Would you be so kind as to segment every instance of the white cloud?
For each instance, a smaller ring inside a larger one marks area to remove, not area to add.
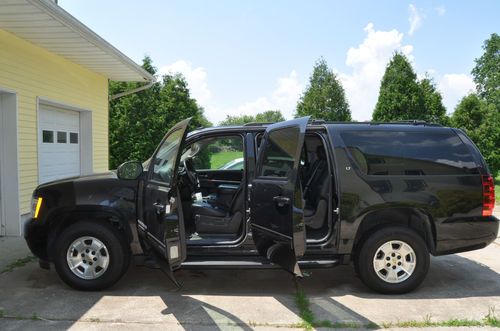
[[[471,76],[466,74],[446,74],[441,77],[438,84],[438,88],[441,92],[443,97],[443,104],[447,109],[448,113],[452,113],[460,100],[466,95],[471,92],[475,91],[475,85]]]
[[[184,60],[179,60],[171,64],[160,68],[159,71],[159,75],[160,77],[166,74],[170,74],[179,73],[183,74],[189,86],[191,93],[192,97],[196,99],[201,106],[202,106],[210,101],[211,96],[211,92],[208,87],[207,78],[207,73],[204,67],[199,67],[193,68],[191,63]]]
[[[268,110],[280,110],[286,119],[292,118],[295,111],[296,104],[303,90],[303,86],[300,82],[296,71],[292,70],[289,75],[277,79],[276,86],[273,92],[267,96],[263,96],[251,101],[243,103],[237,106],[224,109],[213,105],[207,105],[205,113],[209,120],[215,123],[217,123],[225,119],[226,115],[253,115]]]
[[[180,73],[184,75],[189,86],[192,97],[196,99],[199,105],[205,109],[205,115],[209,120],[215,124],[225,119],[226,115],[251,115],[268,110],[280,110],[286,118],[292,118],[294,113],[296,104],[303,90],[303,86],[300,82],[296,71],[292,70],[288,75],[277,79],[275,88],[269,95],[260,97],[254,100],[246,102],[236,106],[224,108],[217,106],[207,82],[207,71],[202,67],[194,67],[190,62],[181,59],[171,64],[164,66],[159,69],[159,76],[169,74]]]
[[[386,66],[395,51],[400,51],[413,61],[412,53],[413,49],[413,45],[403,45],[403,34],[395,29],[388,31],[376,31],[373,24],[369,23],[365,28],[367,35],[361,44],[356,47],[352,47],[347,51],[346,64],[353,69],[351,73],[339,73],[339,77],[345,89],[351,110],[353,119],[359,121],[370,120],[377,100],[381,79],[385,71]]]
[[[422,21],[422,16],[419,12],[415,5],[411,4],[410,3],[409,8],[410,15],[408,19],[410,26],[409,32],[407,33],[411,36],[418,28],[420,28]]]
[[[444,16],[446,12],[446,9],[444,5],[439,5],[441,6],[435,7],[436,13],[437,11],[438,16]]]

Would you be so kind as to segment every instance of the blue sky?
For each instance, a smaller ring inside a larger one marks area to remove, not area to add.
[[[419,77],[427,74],[433,77],[444,98],[448,113],[452,112],[457,102],[474,87],[470,75],[475,59],[482,54],[481,44],[494,32],[500,33],[499,24],[500,1],[342,1],[173,1],[59,0],[59,5],[138,63],[147,53],[161,73],[180,71],[186,76],[194,96],[203,107],[208,118],[216,124],[227,115],[252,114],[269,109],[280,109],[289,119],[293,114],[296,103],[306,85],[314,63],[320,56],[324,57],[342,81],[355,120],[369,120],[376,102],[381,77],[388,61],[395,50],[403,51],[410,58]]]

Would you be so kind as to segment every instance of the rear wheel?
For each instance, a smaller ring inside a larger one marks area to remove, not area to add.
[[[427,246],[419,234],[409,228],[397,227],[388,227],[375,232],[363,243],[356,261],[356,268],[362,281],[369,287],[374,290],[381,293],[391,294],[406,293],[418,287],[424,279],[428,271],[430,261]]]
[[[55,251],[54,261],[56,270],[63,281],[75,289],[84,290],[99,290],[107,288],[116,283],[127,270],[130,260],[130,252],[121,233],[110,224],[102,222],[80,221],[70,226],[60,234],[55,244]]]

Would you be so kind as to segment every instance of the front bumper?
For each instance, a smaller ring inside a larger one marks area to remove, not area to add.
[[[49,257],[47,252],[48,232],[46,227],[39,222],[41,221],[31,218],[26,220],[24,224],[24,237],[26,241],[29,248],[33,254],[41,260],[48,261]]]

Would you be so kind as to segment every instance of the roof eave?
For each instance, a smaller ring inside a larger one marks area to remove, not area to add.
[[[89,42],[109,53],[133,70],[142,77],[144,82],[152,82],[156,80],[155,77],[148,72],[117,49],[63,9],[49,0],[27,0],[27,1],[41,10],[45,11],[49,15],[71,29]]]

